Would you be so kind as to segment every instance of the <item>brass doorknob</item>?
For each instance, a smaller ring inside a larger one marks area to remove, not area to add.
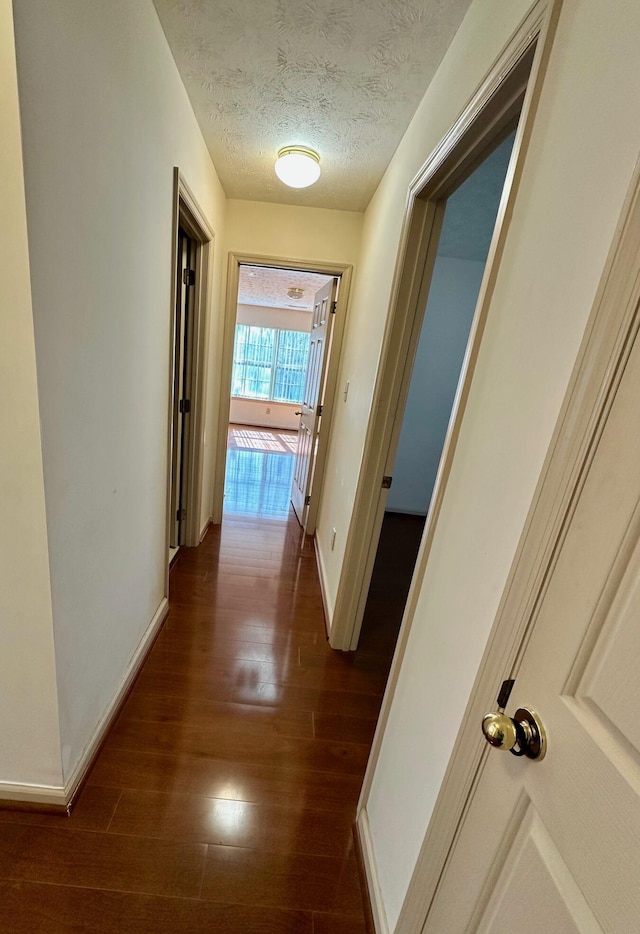
[[[488,743],[495,748],[506,750],[517,756],[526,756],[532,759],[542,760],[546,753],[547,742],[545,729],[536,712],[528,708],[519,708],[512,718],[501,712],[488,713],[484,717],[482,723],[483,733]]]
[[[517,733],[515,724],[512,718],[503,713],[489,713],[484,716],[482,723],[482,727],[484,735],[488,743],[495,748],[511,750],[515,745],[517,741]]]
[[[300,416],[298,415],[302,415],[302,411],[295,411],[294,414]]]

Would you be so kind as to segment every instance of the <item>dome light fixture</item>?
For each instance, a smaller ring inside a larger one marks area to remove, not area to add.
[[[291,188],[305,188],[315,183],[320,176],[320,157],[317,152],[308,148],[297,146],[287,146],[279,150],[275,166],[275,172],[279,179]]]
[[[290,287],[287,291],[287,295],[292,299],[298,300],[302,299],[304,292],[302,288],[294,287]]]

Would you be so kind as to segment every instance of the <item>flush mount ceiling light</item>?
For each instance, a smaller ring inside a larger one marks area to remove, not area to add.
[[[287,295],[292,299],[298,300],[302,298],[304,293],[303,289],[295,287],[290,287],[287,291]]]
[[[305,188],[315,183],[320,175],[320,157],[315,151],[301,146],[288,146],[279,150],[277,160],[275,164],[275,171],[280,180],[290,187],[297,188]]]

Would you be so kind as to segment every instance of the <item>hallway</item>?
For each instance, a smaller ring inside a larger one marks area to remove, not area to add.
[[[366,648],[349,657],[333,652],[326,646],[322,605],[312,544],[301,547],[301,531],[292,513],[286,521],[226,516],[222,527],[212,528],[199,548],[182,550],[171,572],[170,614],[96,763],[71,817],[0,811],[0,911],[2,934],[65,934],[71,932],[154,934],[161,932],[259,934],[365,934],[352,836],[352,822],[390,659],[388,646]]]

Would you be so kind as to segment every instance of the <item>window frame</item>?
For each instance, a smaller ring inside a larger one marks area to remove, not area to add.
[[[302,395],[304,391],[304,380],[301,390],[301,398],[296,400],[290,400],[275,398],[274,393],[278,370],[278,358],[282,334],[288,333],[303,334],[307,337],[307,351],[304,365],[301,369],[305,375],[308,364],[308,356],[310,344],[310,332],[295,329],[236,322],[235,329],[232,361],[231,384],[232,389],[231,398],[235,399],[262,402],[268,402],[287,405],[302,405]],[[239,328],[256,328],[260,330],[273,332],[273,339],[271,359],[269,363],[257,363],[252,365],[269,367],[268,396],[244,395],[233,392],[234,379],[237,365],[244,366],[245,364],[236,360],[237,337]]]

